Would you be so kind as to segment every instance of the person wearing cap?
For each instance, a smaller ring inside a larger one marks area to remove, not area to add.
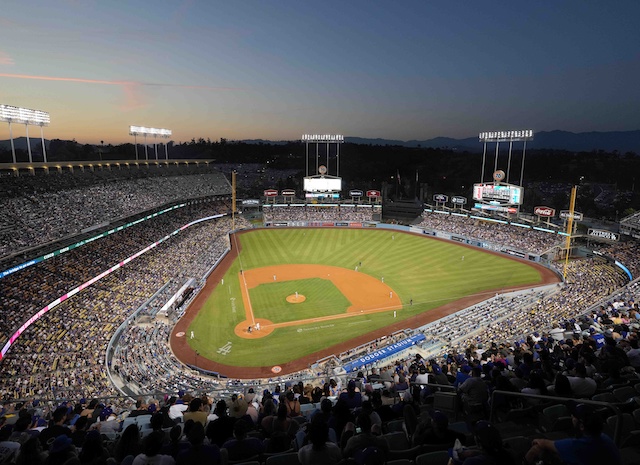
[[[533,464],[538,460],[552,457],[567,465],[618,465],[622,463],[620,453],[613,440],[603,433],[604,422],[600,414],[594,411],[593,407],[585,404],[573,402],[570,407],[573,424],[578,437],[557,440],[537,439],[533,441],[532,446],[526,454],[523,463],[524,465]]]
[[[49,447],[49,455],[47,459],[47,464],[58,464],[71,463],[72,459],[77,459],[77,450],[73,445],[72,440],[69,436],[62,434],[55,438]]]
[[[451,385],[449,379],[444,371],[440,365],[434,363],[432,366],[434,384],[447,386]]]
[[[67,416],[68,410],[66,406],[60,406],[54,411],[50,425],[41,432],[38,436],[44,449],[49,447],[49,442],[61,435],[69,437],[70,442],[72,432],[65,424]]]
[[[248,404],[243,396],[239,396],[234,399],[230,408],[230,416],[236,420],[241,419],[246,421],[253,426],[252,420],[248,413]]]
[[[462,384],[469,378],[470,378],[471,366],[467,364],[464,364],[456,374],[456,378],[453,385],[456,388]]]

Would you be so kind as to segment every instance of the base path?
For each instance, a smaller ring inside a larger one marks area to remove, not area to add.
[[[318,360],[332,354],[336,354],[405,328],[417,328],[485,300],[493,293],[505,293],[513,290],[530,288],[532,286],[519,286],[519,287],[488,290],[480,294],[466,297],[393,324],[327,348],[281,365],[280,375],[294,372],[305,369]],[[188,337],[177,337],[178,333],[187,331],[189,326],[233,262],[238,253],[239,242],[232,236],[232,249],[210,275],[204,287],[171,332],[170,345],[176,357],[187,364],[196,359],[196,354],[188,344]],[[257,286],[262,282],[273,282],[273,275],[279,281],[309,277],[318,277],[318,271],[307,271],[314,276],[301,276],[304,267],[323,268],[313,265],[280,265],[244,271],[246,281],[249,288]],[[199,367],[232,378],[245,379],[270,378],[274,376],[271,366],[257,367],[246,367],[226,365],[206,359],[200,354],[197,358]],[[236,335],[247,338],[261,338],[273,331],[277,327],[268,320],[258,318],[251,322],[252,315],[247,315],[247,321],[242,325],[238,325],[235,330]],[[344,272],[349,273],[349,278],[338,284],[337,275],[334,283],[349,299],[359,311],[364,308],[357,305],[366,305],[366,301],[355,302],[343,288],[356,274],[365,277],[385,287],[385,296],[393,306],[395,298],[400,301],[391,288],[369,275],[337,267],[325,267],[331,269],[326,275]],[[526,263],[540,272],[542,281],[538,286],[560,282],[557,275],[544,266],[489,250],[482,250],[486,253],[492,253],[501,257]],[[248,325],[260,322],[260,331],[248,332]],[[349,317],[349,313],[340,315],[331,315],[330,319]],[[376,307],[380,307],[380,299],[378,295]],[[250,231],[243,231],[235,235],[240,235]],[[302,324],[301,320],[291,324]],[[253,271],[264,273],[254,275]],[[477,251],[476,247],[466,246]],[[389,292],[393,292],[391,299]],[[431,240],[443,240],[435,238]]]

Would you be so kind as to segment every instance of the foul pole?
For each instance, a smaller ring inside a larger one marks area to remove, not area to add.
[[[236,201],[236,170],[232,171],[232,231],[235,230],[235,223]]]
[[[566,280],[568,261],[570,253],[571,242],[572,236],[574,216],[576,196],[577,190],[577,186],[573,186],[571,193],[570,205],[569,216],[567,224],[567,236],[565,244],[566,251],[565,262],[563,272],[563,278]]]

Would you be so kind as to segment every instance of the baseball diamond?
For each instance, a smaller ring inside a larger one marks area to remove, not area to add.
[[[536,286],[558,281],[553,272],[537,264],[447,241],[394,231],[331,228],[317,229],[278,228],[243,231],[232,236],[231,251],[211,274],[205,287],[187,310],[172,332],[171,348],[182,361],[193,360],[197,350],[199,367],[235,378],[268,377],[274,366],[281,367],[282,373],[294,372],[307,367],[318,359],[402,328],[414,328],[508,290]],[[176,333],[194,330],[195,338],[177,338]]]

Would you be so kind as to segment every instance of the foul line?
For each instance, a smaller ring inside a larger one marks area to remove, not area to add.
[[[249,295],[249,292],[245,276],[244,278],[244,273],[240,273],[244,285],[242,286],[243,300],[245,304],[245,314],[246,320],[250,320],[252,322],[252,326],[255,326],[255,320]]]
[[[245,317],[247,321],[251,321],[252,326],[255,326],[255,320],[250,299],[248,287],[245,276],[244,276],[242,259],[241,256],[240,249],[237,242],[237,237],[234,233],[233,237],[235,244],[236,250],[238,251],[237,255],[240,266],[240,274],[243,285],[241,289],[243,296],[243,301],[245,308]]]

